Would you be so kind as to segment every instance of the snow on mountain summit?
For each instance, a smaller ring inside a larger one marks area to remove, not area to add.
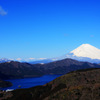
[[[82,57],[87,57],[93,59],[100,59],[100,49],[97,48],[89,44],[83,44],[74,50],[70,52],[71,54],[72,52],[73,56]]]

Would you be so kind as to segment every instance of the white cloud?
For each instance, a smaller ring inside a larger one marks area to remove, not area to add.
[[[34,60],[36,58],[29,58],[29,60]]]
[[[17,58],[16,60],[21,61],[22,59],[21,58]]]
[[[51,59],[54,61],[59,60],[57,59]]]
[[[7,15],[7,13],[0,5],[0,15],[5,16],[3,15]]]
[[[39,60],[44,60],[48,58],[46,58],[39,58]]]
[[[10,58],[9,60],[15,60],[11,58]]]

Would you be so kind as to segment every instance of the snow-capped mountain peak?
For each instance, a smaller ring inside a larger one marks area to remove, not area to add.
[[[93,59],[100,59],[100,49],[97,48],[89,44],[83,44],[77,48],[69,53],[73,54],[73,56],[82,57],[87,57]]]

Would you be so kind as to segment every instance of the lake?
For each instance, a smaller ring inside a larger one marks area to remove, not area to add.
[[[31,78],[15,79],[5,80],[10,82],[14,85],[13,86],[5,88],[1,88],[2,90],[13,89],[18,89],[19,87],[22,88],[28,88],[40,85],[43,85],[51,81],[60,76],[62,75],[43,75],[45,76]]]

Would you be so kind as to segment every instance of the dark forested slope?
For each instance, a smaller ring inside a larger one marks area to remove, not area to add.
[[[0,79],[8,79],[17,78],[32,77],[40,76],[48,74],[65,74],[69,72],[81,69],[92,68],[100,68],[100,65],[90,63],[86,62],[80,62],[75,60],[69,59],[64,59],[62,60],[46,64],[35,64],[23,63],[11,61],[12,62],[1,63],[0,66]]]

